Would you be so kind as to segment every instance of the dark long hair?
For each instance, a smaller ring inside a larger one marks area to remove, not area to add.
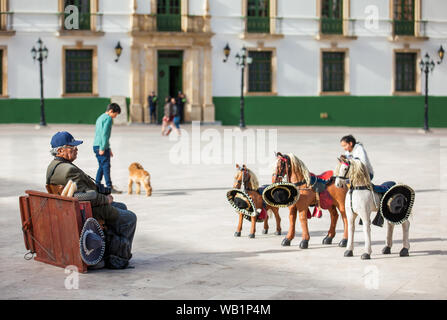
[[[353,135],[346,135],[341,138],[340,142],[343,141],[349,144],[350,143],[352,143],[352,146],[355,146],[357,142]]]

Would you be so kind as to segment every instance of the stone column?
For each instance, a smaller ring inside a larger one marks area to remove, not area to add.
[[[188,49],[184,51],[184,63],[185,67],[184,74],[184,91],[186,95],[187,102],[186,106],[185,121],[200,121],[202,117],[201,116],[201,111],[199,91],[200,87],[200,77],[199,73],[200,71],[199,67],[200,65],[199,52],[197,48],[193,47]]]
[[[143,93],[144,91],[143,102],[143,108],[144,122],[149,124],[150,120],[149,108],[147,98],[152,91],[157,92],[156,83],[157,83],[155,78],[157,74],[156,58],[156,50],[150,46],[145,46],[145,58],[144,81],[144,86]]]
[[[213,103],[212,96],[212,59],[211,55],[212,49],[210,45],[204,48],[203,82],[203,95],[204,99],[203,110],[203,122],[215,122],[215,107]]]
[[[131,48],[131,91],[130,114],[130,122],[142,122],[143,118],[142,107],[141,95],[140,70],[140,59],[139,52],[140,48],[136,45],[132,45]]]

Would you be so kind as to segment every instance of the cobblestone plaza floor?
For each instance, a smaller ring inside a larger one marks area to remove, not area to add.
[[[367,261],[360,260],[364,242],[362,227],[356,224],[354,258],[343,257],[344,248],[336,246],[343,233],[342,220],[338,221],[337,234],[332,245],[321,245],[330,223],[329,213],[325,210],[322,218],[309,220],[310,240],[308,249],[299,249],[301,227],[297,222],[297,236],[290,247],[282,247],[281,243],[289,226],[288,209],[279,209],[282,220],[282,236],[274,236],[275,222],[271,219],[269,235],[262,234],[262,224],[257,224],[256,239],[248,239],[249,224],[245,223],[240,239],[233,236],[237,222],[237,216],[226,200],[226,192],[232,185],[235,172],[234,163],[225,163],[225,152],[217,152],[214,163],[205,163],[194,158],[194,154],[208,146],[204,141],[200,147],[191,142],[189,163],[172,163],[172,151],[178,143],[160,135],[160,126],[113,126],[111,141],[113,183],[126,192],[129,163],[140,162],[151,174],[153,197],[125,193],[115,196],[115,200],[124,202],[138,217],[131,264],[134,268],[122,270],[99,270],[79,275],[79,288],[70,290],[65,287],[66,274],[63,269],[35,261],[24,261],[25,250],[21,228],[18,197],[28,189],[44,191],[46,168],[51,159],[49,152],[51,135],[65,129],[84,142],[79,148],[76,164],[93,177],[96,173],[97,163],[92,150],[94,125],[51,125],[37,130],[33,125],[0,125],[0,299],[447,299],[447,293],[447,149],[447,129],[435,129],[431,134],[423,134],[417,129],[322,127],[249,127],[249,129],[277,129],[277,151],[294,153],[315,173],[335,169],[336,159],[343,151],[339,145],[340,136],[351,133],[364,144],[375,171],[374,183],[392,180],[407,184],[417,191],[410,228],[410,256],[401,258],[398,253],[402,246],[402,231],[400,227],[395,228],[394,243],[391,255],[381,255],[387,230],[372,226],[372,258]],[[202,133],[210,128],[213,136],[224,137],[224,130],[233,127],[201,126]],[[261,184],[270,182],[271,172],[264,170],[257,175]],[[184,129],[192,135],[192,125],[184,125]]]

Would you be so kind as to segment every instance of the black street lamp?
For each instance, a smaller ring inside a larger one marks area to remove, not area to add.
[[[424,116],[424,129],[425,133],[429,132],[428,115],[428,77],[429,73],[433,71],[435,67],[435,63],[428,53],[427,52],[423,59],[421,59],[420,63],[420,67],[421,71],[425,73],[425,93]],[[438,51],[438,55],[440,59],[437,63],[439,64],[443,61],[444,55],[444,50],[442,45]]]
[[[245,69],[247,65],[252,63],[252,58],[247,56],[247,51],[245,47],[246,46],[244,46],[241,51],[241,52],[236,54],[235,57],[237,61],[236,60],[236,65],[240,67],[241,67],[241,86],[240,109],[240,128],[245,128],[244,107],[245,102],[244,99],[244,84],[245,76],[244,78]],[[224,52],[225,58],[223,62],[227,61],[230,54],[231,50],[228,44],[228,42],[224,49]]]
[[[114,49],[115,49],[115,53],[117,57],[115,60],[115,62],[119,62],[118,61],[121,55],[123,48],[121,46],[119,40],[118,42]]]
[[[37,45],[37,49],[33,46],[32,50],[31,48],[31,52],[34,62],[36,59],[39,61],[40,69],[40,91],[41,95],[40,104],[40,112],[41,110],[40,119],[40,125],[42,126],[46,126],[45,116],[44,105],[44,97],[43,76],[43,60],[46,60],[48,56],[48,49],[43,44],[42,40],[39,38],[37,42],[38,46]]]

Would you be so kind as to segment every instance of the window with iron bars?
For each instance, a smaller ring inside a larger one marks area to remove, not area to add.
[[[395,91],[400,92],[412,92],[416,91],[416,65],[417,53],[395,53]]]
[[[65,76],[65,93],[92,93],[93,83],[92,76],[93,72],[92,68],[93,64],[93,50],[65,50],[65,61],[66,65]]]
[[[252,62],[248,68],[248,92],[272,92],[272,51],[250,51],[248,56],[252,58]]]
[[[157,31],[181,31],[181,0],[157,0]]]
[[[323,73],[322,77],[323,83],[323,92],[344,92],[345,88],[345,52],[323,52],[323,67],[322,71]]]
[[[249,33],[270,33],[270,7],[269,0],[247,0],[247,18],[246,22],[247,26],[246,28]]]

